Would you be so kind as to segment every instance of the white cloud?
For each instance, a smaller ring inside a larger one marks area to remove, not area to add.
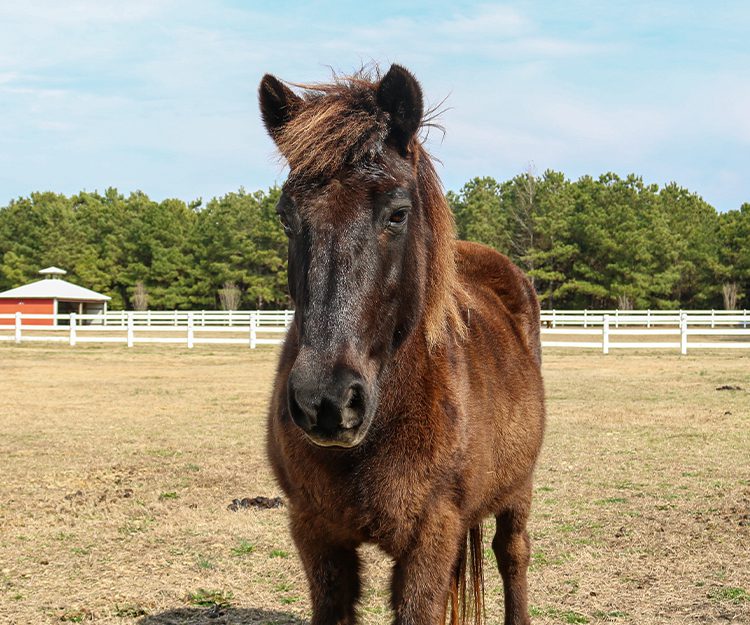
[[[499,37],[515,37],[534,29],[529,19],[517,10],[507,5],[482,5],[467,13],[458,13],[438,24],[437,30],[450,37],[460,36],[465,37],[489,36],[494,38]]]

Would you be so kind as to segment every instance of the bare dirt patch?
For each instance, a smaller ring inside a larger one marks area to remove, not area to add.
[[[277,352],[265,349],[154,347],[0,345],[0,623],[88,622],[149,625],[230,623],[300,625],[309,618],[306,584],[286,527],[286,508],[243,506],[243,499],[280,496],[264,459],[265,413]],[[687,355],[634,352],[609,354],[549,350],[544,354],[549,416],[545,447],[537,473],[535,507],[532,519],[531,609],[535,623],[750,623],[750,392],[750,357],[716,352]],[[388,557],[368,547],[361,621],[368,625],[388,623]],[[488,624],[502,623],[502,592],[489,547],[490,523],[486,529]],[[716,392],[723,385],[740,386],[740,390]]]

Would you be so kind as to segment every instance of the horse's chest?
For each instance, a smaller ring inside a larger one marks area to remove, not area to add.
[[[356,483],[356,506],[369,541],[375,542],[392,554],[401,551],[410,541],[415,531],[418,531],[420,522],[441,478],[437,467],[429,463],[397,463],[387,457],[380,462],[374,462],[363,470],[361,478]]]
[[[423,468],[405,467],[394,470],[393,465],[371,459],[345,473],[334,472],[313,476],[309,474],[299,482],[296,497],[304,499],[304,507],[308,509],[335,534],[356,541],[376,543],[390,553],[397,552],[406,545],[417,528],[427,502],[430,489],[429,480]]]
[[[353,541],[374,542],[390,553],[397,553],[409,543],[429,508],[436,498],[450,497],[456,490],[455,477],[459,459],[457,436],[425,436],[417,421],[401,419],[398,429],[390,429],[387,436],[378,436],[354,458],[343,456],[337,459],[323,451],[303,445],[287,456],[287,468],[292,473],[290,483],[294,485],[290,498],[294,498],[323,523],[329,531]],[[289,462],[292,456],[297,462]]]

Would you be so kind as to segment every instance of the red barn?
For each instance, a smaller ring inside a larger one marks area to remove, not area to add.
[[[20,313],[29,314],[62,315],[74,312],[80,314],[102,314],[106,312],[108,301],[112,298],[64,280],[60,277],[68,272],[56,267],[49,267],[38,272],[46,278],[0,293],[0,315]],[[55,319],[24,319],[24,325],[59,325]],[[0,325],[11,325],[15,323],[14,319],[0,319]]]

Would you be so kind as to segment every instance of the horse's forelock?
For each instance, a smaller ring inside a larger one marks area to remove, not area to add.
[[[377,82],[356,76],[336,79],[335,83],[320,85],[300,85],[307,90],[303,95],[303,103],[296,115],[281,129],[276,138],[277,147],[295,175],[310,178],[332,178],[346,166],[357,166],[373,161],[383,152],[388,132],[388,116],[377,107],[376,96]]]

